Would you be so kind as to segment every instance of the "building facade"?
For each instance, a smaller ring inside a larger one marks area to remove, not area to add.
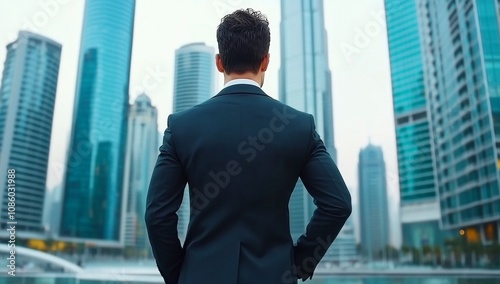
[[[123,192],[123,178],[127,124],[129,80],[134,20],[135,1],[112,1],[86,0],[82,32],[71,137],[63,187],[62,215],[59,234],[64,239],[91,240],[95,243],[123,246],[120,232],[124,217],[122,213],[126,196]]]
[[[432,147],[441,213],[440,220],[442,228],[455,238],[464,235],[469,242],[491,243],[499,240],[500,230],[500,177],[499,173],[500,141],[500,57],[499,2],[495,0],[437,1],[419,0],[420,30],[424,52],[424,74],[428,104],[427,109],[430,114]]]
[[[37,34],[25,31],[21,31],[16,41],[7,45],[7,55],[5,60],[0,92],[0,169],[3,173],[0,178],[0,190],[3,194],[0,198],[0,215],[3,220],[10,220],[18,222],[16,228],[19,238],[23,234],[33,233],[38,234],[44,233],[42,216],[46,189],[46,182],[54,108],[62,47],[59,43]],[[9,219],[8,201],[8,192],[15,193],[15,219]],[[7,178],[8,170],[15,170],[14,190],[9,189]],[[6,222],[2,222],[2,229],[0,235],[7,235]]]
[[[400,197],[400,215],[403,246],[418,248],[428,245],[433,246],[441,243],[441,232],[439,228],[439,220],[440,214],[436,191],[435,171],[432,157],[429,115],[427,111],[427,102],[425,94],[423,56],[419,31],[419,24],[416,0],[405,1],[397,0],[385,0],[388,42],[390,59],[395,127],[397,147]]]
[[[332,158],[336,161],[336,154],[333,131],[332,78],[328,63],[328,47],[327,36],[324,24],[324,9],[322,0],[281,0],[281,21],[280,25],[281,47],[281,64],[279,72],[279,97],[280,101],[296,109],[312,114],[315,120],[316,128]],[[299,179],[290,201],[290,221],[291,233],[294,240],[305,232],[305,228],[311,217],[316,207],[301,181]]]
[[[125,247],[132,248],[142,255],[146,256],[150,254],[150,247],[147,235],[144,219],[146,204],[146,198],[150,180],[158,154],[158,120],[157,109],[152,105],[149,97],[145,94],[141,94],[136,99],[133,105],[130,106],[128,120],[127,145],[125,164],[124,183],[124,192],[127,196],[125,216],[124,235]]]
[[[359,154],[358,172],[359,186],[360,222],[361,249],[364,255],[368,260],[372,260],[383,257],[383,253],[389,242],[389,220],[385,163],[381,147],[369,144],[366,148],[362,149]]]
[[[175,71],[174,80],[173,113],[183,111],[207,100],[215,94],[215,49],[203,43],[192,43],[183,46],[176,50],[175,55]],[[178,215],[178,230],[182,242],[185,238],[189,221],[190,209],[189,202],[189,193],[186,186],[182,203]]]

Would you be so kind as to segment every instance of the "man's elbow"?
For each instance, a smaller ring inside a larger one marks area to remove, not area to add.
[[[341,209],[346,220],[348,219],[352,212],[352,203],[351,196],[349,191],[346,186],[345,192],[343,195],[342,201],[341,204]]]
[[[352,208],[351,197],[349,193],[348,192],[340,198],[337,198],[336,202],[335,203],[335,215],[346,221],[350,216],[352,212]]]
[[[341,208],[342,214],[345,218],[347,220],[351,214],[352,212],[352,206],[350,198],[348,201],[344,202]]]
[[[329,203],[317,204],[319,209],[331,217],[333,222],[346,221],[352,213],[352,207],[350,198],[346,199],[334,198]]]

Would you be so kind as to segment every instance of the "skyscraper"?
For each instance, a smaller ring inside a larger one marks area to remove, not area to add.
[[[425,88],[423,78],[423,58],[418,20],[416,0],[403,1],[399,0],[385,0],[388,40],[390,59],[395,127],[397,146],[400,198],[400,216],[404,246],[419,248],[425,245],[436,245],[440,243],[439,212],[439,206],[436,195],[434,168],[431,152],[431,143],[429,117],[426,106]]]
[[[150,250],[143,217],[145,213],[146,197],[149,183],[158,154],[158,133],[157,112],[156,108],[152,106],[150,98],[145,94],[141,94],[136,99],[134,103],[129,110],[127,140],[127,147],[125,164],[124,185],[124,194],[127,194],[124,233],[125,246],[132,247],[147,254]]]
[[[135,1],[112,1],[86,0],[81,42],[72,131],[65,175],[60,236],[65,238],[88,239],[105,242],[114,245],[120,245],[120,228],[122,221],[123,201],[125,197],[123,193],[123,177],[127,123],[129,78],[134,20]]]
[[[215,52],[213,47],[208,46],[203,43],[192,43],[183,46],[176,50],[175,55],[174,95],[173,108],[174,113],[187,109],[203,102],[214,95],[215,73]],[[187,190],[185,190],[183,200],[179,212],[178,230],[182,241],[186,235],[190,212],[189,207],[189,195]]]
[[[15,211],[16,231],[43,233],[42,220],[49,151],[50,146],[53,116],[62,46],[58,43],[40,35],[25,31],[20,31],[17,40],[7,45],[7,55],[5,60],[0,93],[0,170],[2,174],[0,178],[0,190],[2,194],[0,198],[0,215],[3,220],[9,220],[8,215],[8,197],[7,192],[15,192]],[[7,173],[9,169],[15,170],[15,191],[8,190]],[[5,229],[6,223],[2,222],[2,234],[8,233]]]
[[[323,0],[281,0],[281,22],[280,26],[281,44],[281,65],[279,73],[279,96],[281,101],[299,110],[307,112],[314,116],[317,130],[324,142],[326,147],[332,157],[336,162],[336,151],[334,146],[331,73],[328,66],[328,55],[327,36],[324,24]],[[292,236],[295,240],[302,234],[316,206],[312,203],[312,199],[305,190],[303,184],[299,181],[292,195],[290,203],[290,223]]]
[[[434,160],[441,212],[441,226],[455,238],[463,234],[468,241],[488,243],[499,240],[500,232],[500,174],[500,57],[499,2],[495,0],[439,1],[418,1],[424,57],[424,75],[431,125],[432,152]]]
[[[379,253],[384,251],[389,242],[389,223],[387,193],[385,164],[381,147],[370,144],[359,152],[359,158],[358,169],[360,208],[360,230],[362,251],[369,260],[373,260],[377,258]]]

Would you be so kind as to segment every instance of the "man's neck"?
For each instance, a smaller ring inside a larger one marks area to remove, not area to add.
[[[233,74],[229,75],[225,74],[224,79],[224,84],[226,84],[230,81],[237,79],[246,79],[254,81],[258,83],[260,87],[262,84],[262,80],[260,75],[258,74],[254,74],[251,72],[246,72],[248,73],[238,74]]]

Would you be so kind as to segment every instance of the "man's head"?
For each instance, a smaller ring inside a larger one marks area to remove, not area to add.
[[[258,79],[261,86],[263,83],[264,73],[267,69],[269,62],[270,32],[268,19],[259,12],[249,8],[245,10],[238,10],[223,17],[217,29],[217,37],[219,52],[216,56],[216,62],[218,70],[224,73],[225,77],[242,78]]]

